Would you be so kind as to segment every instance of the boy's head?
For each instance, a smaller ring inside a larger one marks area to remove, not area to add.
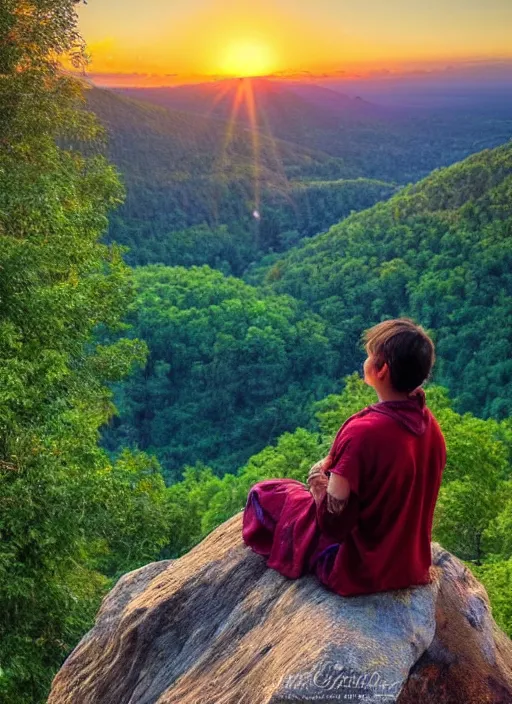
[[[415,323],[409,318],[400,318],[384,321],[364,331],[362,335],[362,341],[368,357],[364,364],[365,380],[368,384],[375,387],[377,391],[384,389],[389,392],[406,395],[422,384],[430,375],[431,370],[435,362],[435,355],[434,344],[423,328]]]

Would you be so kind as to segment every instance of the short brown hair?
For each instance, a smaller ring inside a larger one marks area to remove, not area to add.
[[[364,331],[361,337],[366,350],[374,356],[375,367],[378,371],[386,361],[389,367],[392,386],[398,392],[410,392],[422,384],[429,377],[436,358],[435,354],[434,343],[422,327],[415,324],[412,319],[405,317],[391,320],[386,320]]]

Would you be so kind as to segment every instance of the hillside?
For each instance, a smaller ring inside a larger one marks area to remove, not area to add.
[[[104,432],[104,444],[111,452],[132,444],[156,454],[165,468],[167,478],[175,481],[184,465],[205,462],[219,474],[233,471],[280,434],[309,424],[311,403],[334,391],[333,377],[340,358],[328,338],[325,322],[308,312],[299,302],[287,296],[267,296],[235,277],[228,277],[206,266],[185,268],[155,265],[136,268],[134,279],[138,296],[128,315],[132,335],[148,343],[150,354],[145,367],[116,389],[116,404],[120,412]]]
[[[358,343],[363,330],[389,317],[409,316],[428,329],[435,342],[437,358],[431,378],[448,388],[458,413],[469,411],[480,417],[504,419],[512,413],[512,237],[512,144],[476,155],[405,189],[385,203],[353,215],[331,229],[279,255],[273,254],[248,269],[242,280],[207,267],[138,267],[135,276],[138,295],[128,317],[132,336],[145,340],[151,350],[147,365],[115,390],[119,414],[104,431],[104,447],[113,452],[131,444],[157,455],[169,477],[176,479],[184,463],[205,462],[219,474],[229,472],[281,434],[311,424],[311,404],[337,390],[340,378],[360,371],[365,355]]]
[[[431,329],[437,341],[436,379],[449,387],[460,412],[469,411],[487,417],[505,418],[512,413],[512,338],[510,330],[512,313],[512,143],[493,150],[487,150],[451,167],[436,171],[424,181],[406,188],[385,203],[379,203],[368,211],[355,214],[316,238],[292,249],[284,255],[268,257],[246,274],[245,279],[249,283],[265,285],[271,293],[287,293],[305,302],[308,309],[321,315],[335,336],[341,340],[343,364],[337,373],[349,373],[361,363],[356,346],[361,329],[385,318],[409,315]]]
[[[352,211],[366,208],[393,193],[396,186],[381,181],[357,178],[361,175],[341,158],[252,132],[246,126],[229,124],[213,117],[194,116],[175,110],[171,111],[102,90],[93,89],[88,92],[88,106],[108,129],[108,155],[121,171],[127,187],[127,203],[111,220],[110,237],[132,247],[127,261],[139,264],[158,262],[169,264],[193,263],[217,265],[223,262],[235,273],[241,273],[249,263],[270,250],[282,251],[288,243],[324,230]],[[217,241],[211,259],[204,257],[213,239]],[[194,251],[181,247],[181,240],[195,242]],[[229,232],[217,230],[224,224]],[[199,226],[199,231],[183,232]],[[256,209],[260,218],[252,216]]]
[[[108,130],[108,155],[122,173],[128,191],[125,205],[111,217],[109,237],[130,247],[127,260],[130,264],[209,265],[229,274],[242,275],[250,265],[269,252],[283,252],[304,238],[315,236],[354,212],[366,209],[396,193],[400,185],[416,180],[434,168],[457,160],[480,148],[504,142],[512,133],[512,111],[505,107],[491,116],[483,111],[436,113],[385,108],[313,84],[255,79],[228,81],[169,89],[132,89],[129,95],[143,97],[146,102],[122,94],[93,88],[88,94],[88,104]]]

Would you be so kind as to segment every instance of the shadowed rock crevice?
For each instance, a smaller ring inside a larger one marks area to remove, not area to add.
[[[436,603],[436,632],[432,642],[413,667],[398,700],[399,704],[499,704],[510,704],[512,700],[512,643],[493,621],[488,597],[483,587],[473,576],[468,568],[446,551],[437,551],[434,543],[434,563],[443,570],[439,594]]]
[[[265,559],[245,546],[241,538],[242,513],[226,521],[182,558],[154,563],[123,576],[102,603],[94,628],[83,638],[55,677],[48,704],[261,704],[357,702],[368,704],[475,704],[512,702],[512,643],[494,624],[486,592],[462,563],[433,542],[432,584],[414,588],[354,597],[342,597],[326,589],[312,574],[293,581],[266,567]]]

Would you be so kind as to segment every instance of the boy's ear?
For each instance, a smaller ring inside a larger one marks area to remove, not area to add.
[[[384,362],[384,363],[381,368],[377,373],[378,377],[382,379],[385,375],[388,370],[389,372],[389,368],[387,362]]]

